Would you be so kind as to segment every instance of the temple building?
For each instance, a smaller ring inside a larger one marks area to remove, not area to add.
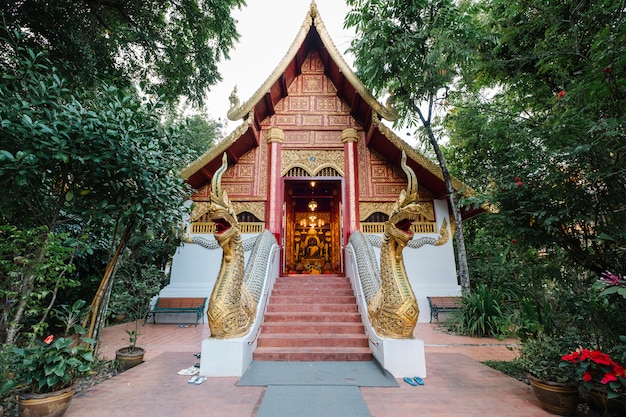
[[[187,232],[190,237],[205,238],[205,245],[192,240],[179,248],[173,260],[170,284],[162,290],[160,296],[210,296],[220,269],[221,250],[211,243],[216,226],[209,215],[211,200],[211,182],[225,155],[228,166],[221,176],[221,188],[226,191],[237,219],[244,242],[268,230],[275,238],[279,249],[278,276],[347,276],[345,248],[354,232],[360,232],[373,242],[381,240],[386,222],[409,181],[400,163],[406,154],[406,165],[415,173],[420,210],[410,226],[414,236],[404,250],[404,262],[407,274],[420,310],[419,322],[429,322],[428,295],[460,295],[453,245],[454,222],[450,212],[446,188],[439,166],[398,137],[383,121],[393,121],[397,116],[393,108],[378,101],[355,75],[331,40],[313,2],[296,37],[287,53],[269,77],[247,101],[241,102],[233,90],[228,118],[239,123],[232,132],[183,171],[184,178],[194,190],[192,211]],[[373,244],[373,258],[377,263],[381,245]],[[455,180],[455,189],[466,189],[460,181]],[[477,213],[464,211],[465,218]],[[423,243],[437,240],[437,245]]]

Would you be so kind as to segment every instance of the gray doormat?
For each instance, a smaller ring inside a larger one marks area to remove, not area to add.
[[[238,386],[298,385],[315,386],[353,386],[376,387],[398,387],[397,381],[388,371],[384,370],[376,360],[368,361],[318,362],[285,362],[263,361],[252,361],[249,367],[237,383]]]
[[[359,387],[355,386],[268,386],[256,417],[347,417],[372,417],[361,394]]]

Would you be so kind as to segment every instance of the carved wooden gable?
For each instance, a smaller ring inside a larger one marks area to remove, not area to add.
[[[350,115],[350,107],[338,97],[336,88],[324,73],[324,66],[317,53],[313,51],[307,56],[301,67],[301,73],[291,84],[288,88],[288,95],[277,103],[275,107],[275,114],[263,121],[262,126],[264,130],[274,127],[284,130],[284,137],[283,150],[308,148],[329,149],[343,149],[341,133],[347,127],[361,128]]]

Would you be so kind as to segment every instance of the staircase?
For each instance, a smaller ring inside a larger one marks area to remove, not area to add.
[[[332,275],[299,275],[279,277],[276,281],[268,303],[253,359],[259,361],[364,361],[371,360],[372,356],[351,285],[347,277]]]

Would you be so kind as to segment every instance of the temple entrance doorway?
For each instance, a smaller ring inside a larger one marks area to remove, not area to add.
[[[342,274],[341,243],[341,179],[320,179],[315,177],[307,180],[285,180],[284,261],[284,274]]]

